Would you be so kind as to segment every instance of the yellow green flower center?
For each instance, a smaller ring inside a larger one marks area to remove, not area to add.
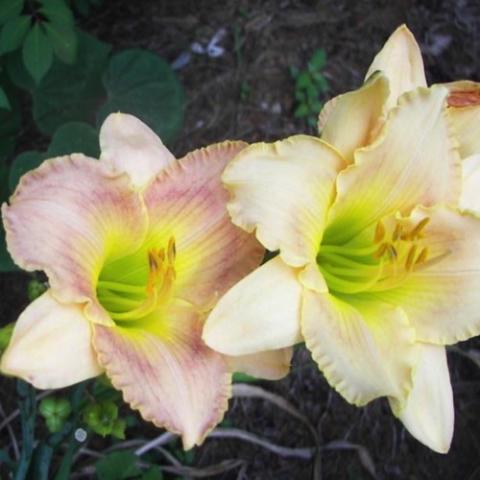
[[[407,229],[403,223],[389,221],[390,229],[381,220],[372,228],[358,236],[360,237],[338,245],[326,243],[321,244],[317,258],[318,267],[325,279],[330,291],[342,294],[351,294],[365,292],[377,292],[392,289],[404,282],[413,272],[428,265],[433,261],[443,258],[444,254],[432,258],[431,253],[423,235],[424,230],[430,220],[427,216],[412,228]]]
[[[175,265],[176,254],[175,241],[171,236],[166,247],[146,249],[129,256],[120,259],[105,266],[100,274],[97,284],[97,298],[113,320],[117,322],[142,320],[156,310],[170,298],[176,276]]]

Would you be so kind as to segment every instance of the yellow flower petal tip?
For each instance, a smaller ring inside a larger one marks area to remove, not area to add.
[[[243,142],[224,142],[194,151],[177,162],[152,130],[135,117],[118,113],[107,117],[99,134],[102,154],[99,162],[79,154],[49,160],[23,177],[9,204],[2,208],[8,248],[17,263],[28,270],[42,270],[47,274],[51,289],[20,314],[9,346],[1,361],[1,371],[25,379],[39,388],[60,388],[105,372],[131,405],[145,418],[182,436],[185,448],[201,443],[206,434],[221,420],[227,407],[231,388],[231,373],[227,358],[206,346],[201,338],[203,320],[216,301],[235,283],[258,266],[265,250],[254,237],[232,224],[225,207],[229,197],[220,180],[224,167],[247,145]],[[264,374],[269,376],[279,375],[281,358],[273,356]],[[242,368],[253,369],[262,360],[250,358]]]

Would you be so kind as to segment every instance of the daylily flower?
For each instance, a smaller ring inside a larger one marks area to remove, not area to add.
[[[226,290],[260,263],[264,250],[253,237],[231,224],[225,206],[227,195],[220,182],[220,175],[228,161],[247,145],[242,142],[226,142],[193,151],[177,162],[155,134],[139,120],[129,115],[113,114],[103,124],[100,135],[102,153],[100,161],[78,154],[51,159],[23,177],[9,204],[2,209],[9,251],[18,265],[27,270],[43,270],[49,278],[50,289],[27,307],[17,321],[10,344],[1,361],[2,372],[23,378],[38,388],[60,388],[105,373],[131,406],[139,410],[144,419],[182,435],[185,449],[198,444],[223,416],[230,396],[232,370],[277,379],[287,372],[291,351],[287,349],[232,359],[211,350],[201,340],[202,325],[206,314]]]
[[[451,118],[451,89],[440,85],[426,88],[419,49],[406,27],[400,27],[375,59],[363,87],[331,101],[321,116],[322,139],[299,135],[272,144],[258,143],[245,148],[227,167],[222,178],[232,197],[228,208],[234,223],[255,235],[266,248],[280,254],[243,279],[221,298],[204,325],[203,338],[209,346],[227,355],[242,355],[289,346],[303,340],[329,383],[349,402],[361,406],[378,397],[386,396],[394,413],[415,437],[437,452],[448,452],[453,432],[454,409],[445,346],[480,334],[480,219],[457,208],[461,197],[465,195],[458,132]]]

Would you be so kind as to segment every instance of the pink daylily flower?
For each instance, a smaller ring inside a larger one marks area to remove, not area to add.
[[[104,373],[123,394],[125,400],[147,420],[181,435],[186,449],[202,442],[206,435],[223,417],[231,392],[231,371],[239,370],[268,378],[279,378],[287,373],[292,349],[282,349],[234,358],[219,354],[205,345],[201,338],[203,322],[207,313],[226,290],[260,263],[264,250],[254,238],[231,223],[225,209],[228,194],[221,185],[220,175],[231,158],[247,145],[242,142],[224,142],[193,151],[177,162],[153,131],[131,115],[113,114],[107,118],[100,132],[101,157],[99,161],[77,154],[51,159],[23,177],[9,203],[2,207],[8,249],[17,264],[28,271],[43,270],[48,276],[50,289],[25,309],[17,321],[10,344],[2,358],[0,368],[3,373],[20,377],[42,389],[64,387]]]

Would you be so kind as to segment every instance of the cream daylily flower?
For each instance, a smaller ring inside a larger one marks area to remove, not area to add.
[[[303,340],[330,384],[350,402],[360,406],[378,397],[387,396],[394,413],[416,438],[437,452],[448,452],[453,432],[454,408],[444,346],[480,334],[480,221],[475,216],[457,209],[460,196],[464,196],[458,134],[448,106],[452,90],[440,85],[426,89],[419,49],[406,27],[400,27],[377,57],[370,70],[376,71],[361,89],[333,99],[321,115],[322,139],[300,135],[272,144],[255,144],[240,152],[224,172],[223,179],[232,196],[228,208],[234,223],[250,232],[255,231],[258,239],[268,249],[280,254],[243,279],[221,298],[204,325],[203,338],[209,346],[224,354],[241,355],[282,348]]]
[[[226,142],[193,151],[177,162],[154,133],[136,117],[115,113],[106,119],[99,134],[102,153],[100,162],[78,154],[51,159],[23,177],[9,204],[2,209],[9,251],[19,266],[27,270],[44,270],[48,276],[51,288],[20,315],[10,344],[1,361],[1,372],[20,377],[40,388],[60,388],[105,373],[131,406],[139,410],[144,418],[182,435],[185,448],[198,444],[223,417],[230,395],[231,371],[241,370],[259,376],[278,378],[287,373],[291,354],[290,348],[230,359],[206,347],[201,338],[202,325],[207,312],[227,289],[259,264],[264,250],[253,237],[231,224],[225,207],[227,195],[220,182],[220,175],[228,161],[246,146],[243,142]]]

